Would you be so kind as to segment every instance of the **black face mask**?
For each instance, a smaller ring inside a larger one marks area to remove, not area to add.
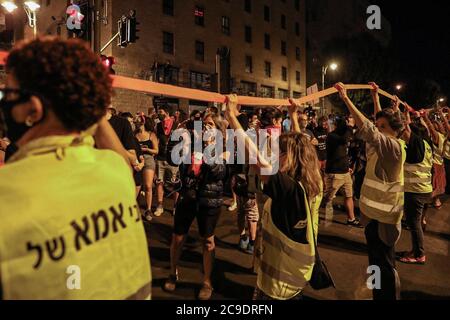
[[[21,100],[10,101],[0,100],[0,109],[3,115],[2,119],[5,126],[6,126],[5,131],[6,129],[6,136],[14,143],[18,141],[31,127],[28,126],[24,123],[19,123],[15,121],[12,115],[12,109],[17,105],[28,101],[28,99],[19,99]]]

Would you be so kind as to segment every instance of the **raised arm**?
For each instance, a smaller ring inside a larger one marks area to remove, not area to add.
[[[438,109],[440,110],[438,111],[442,122],[446,131],[447,131],[447,134],[450,134],[450,123],[449,125],[450,117],[450,113],[449,111],[446,118],[445,114],[444,114],[442,109]]]
[[[347,107],[349,111],[352,115],[355,120],[355,123],[358,128],[361,128],[365,122],[369,121],[357,108],[350,99],[347,94],[346,86],[342,83],[340,82],[335,85],[335,87],[338,91],[341,98],[343,100]]]
[[[408,145],[410,140],[412,131],[411,130],[410,126],[411,122],[410,114],[409,110],[406,110],[404,114],[405,119],[404,123],[404,127],[405,129],[401,137]]]
[[[430,119],[429,118],[429,111],[426,111],[424,115],[423,119],[430,134],[434,144],[437,145],[439,144],[439,135]]]
[[[237,109],[237,95],[229,95],[227,98],[225,116],[227,119],[231,128],[235,130],[235,135],[239,138],[243,138],[245,142],[245,147],[248,154],[253,154],[257,156],[257,162],[256,166],[261,169],[272,171],[272,165],[263,156],[260,152],[258,148],[249,136],[245,132],[242,127],[237,118],[237,116],[239,113]],[[260,176],[263,181],[265,181],[264,176]]]
[[[300,124],[299,126],[298,118],[299,114],[298,113],[299,106],[297,105],[293,99],[289,99],[290,105],[289,107],[288,105],[288,110],[291,121],[291,128],[292,132],[301,133]]]
[[[372,88],[371,93],[374,105],[374,117],[375,117],[377,113],[382,111],[380,100],[378,92],[379,90],[379,86],[374,82],[369,82],[369,84]]]

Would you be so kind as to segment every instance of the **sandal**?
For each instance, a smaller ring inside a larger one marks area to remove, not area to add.
[[[201,289],[200,290],[198,297],[199,300],[210,300],[211,296],[212,296],[213,288],[209,285],[205,283],[204,283]]]
[[[166,281],[164,285],[164,290],[168,292],[174,292],[176,288],[176,284],[178,280],[178,276],[176,275],[170,275],[168,279]]]

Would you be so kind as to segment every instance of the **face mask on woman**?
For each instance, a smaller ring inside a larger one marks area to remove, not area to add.
[[[26,94],[15,100],[8,101],[4,99],[0,100],[0,109],[2,112],[2,120],[5,127],[6,135],[13,143],[18,141],[28,130],[30,130],[33,125],[34,124],[20,123],[15,120],[13,116],[13,108],[30,100],[30,95]],[[20,90],[12,90],[18,93],[20,93]],[[3,96],[6,94],[3,92]],[[7,91],[8,89],[4,90]]]

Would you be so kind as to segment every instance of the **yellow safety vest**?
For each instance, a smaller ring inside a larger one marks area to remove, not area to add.
[[[433,163],[439,165],[443,165],[444,162],[443,157],[444,150],[444,146],[446,142],[446,138],[443,134],[439,133],[438,134],[438,145],[437,145],[433,143],[434,150],[433,155]]]
[[[56,300],[77,299],[95,300],[100,299],[151,299],[151,273],[147,242],[139,210],[135,198],[135,188],[130,170],[123,158],[111,151],[95,150],[93,137],[54,136],[34,140],[20,149],[10,162],[0,169],[0,279],[4,299]]]
[[[262,223],[262,238],[261,247],[258,251],[260,255],[258,258],[260,259],[257,271],[257,287],[273,299],[282,300],[292,299],[301,292],[310,280],[315,261],[315,257],[314,242],[317,237],[319,216],[319,208],[322,197],[322,193],[312,200],[310,204],[313,220],[312,222],[309,208],[306,208],[307,218],[306,223],[308,244],[301,244],[290,239],[273,224],[271,214],[272,200],[268,199],[264,207],[261,223]],[[305,201],[308,201],[307,197],[305,191]]]
[[[404,141],[396,139],[401,145],[402,154],[401,167],[394,182],[387,182],[380,179],[376,176],[376,168],[379,158],[375,150],[371,150],[367,154],[367,159],[366,174],[361,191],[360,204],[360,209],[363,214],[369,218],[388,224],[397,224],[401,222],[404,204],[404,182],[403,169],[406,158],[405,144]]]
[[[418,164],[413,164],[405,163],[404,170],[405,192],[416,193],[433,193],[432,181],[432,177],[433,155],[432,149],[428,143],[424,139],[425,149],[425,153],[424,158],[422,162]]]
[[[450,160],[450,136],[448,136],[445,142],[444,147],[443,157],[448,160]]]

